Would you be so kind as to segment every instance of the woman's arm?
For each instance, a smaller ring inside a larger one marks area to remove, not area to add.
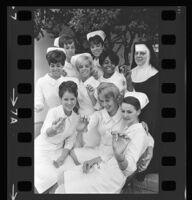
[[[116,157],[117,162],[118,162],[119,167],[123,172],[126,168],[127,170],[128,164],[128,163],[127,159],[126,159],[124,154],[120,154],[120,155]]]
[[[57,130],[56,130],[52,127],[51,127],[47,129],[46,132],[46,133],[48,137],[52,137],[56,135],[57,134]]]
[[[73,160],[74,161],[76,165],[80,165],[80,162],[79,162],[75,153],[74,149],[73,148],[70,152],[70,155]]]
[[[92,102],[92,105],[95,106],[97,102],[97,100],[94,95],[95,91],[95,89],[90,85],[88,85],[86,86],[87,92]]]
[[[35,111],[38,112],[42,111],[44,108],[44,100],[43,91],[41,86],[41,82],[40,79],[39,79],[36,84],[35,91]]]

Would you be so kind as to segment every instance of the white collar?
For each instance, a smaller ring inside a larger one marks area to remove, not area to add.
[[[121,120],[122,116],[122,114],[120,108],[119,108],[114,116],[111,117],[107,111],[106,109],[102,109],[101,111],[104,122],[107,123],[112,119],[114,122],[115,120],[115,124],[116,123]]]
[[[60,114],[64,117],[68,118],[71,123],[75,122],[74,121],[74,117],[77,115],[73,110],[70,116],[67,116],[64,111],[63,108],[63,106],[61,105],[59,106],[60,108],[61,113]]]
[[[58,81],[59,83],[61,78],[62,80],[62,76],[61,74],[60,78],[56,79],[53,78],[47,73],[45,76],[49,83],[54,86]]]
[[[126,131],[126,134],[130,137],[134,135],[135,134],[135,130],[142,129],[144,132],[145,130],[143,127],[142,123],[137,123],[135,124],[134,124],[128,127],[129,126],[125,126],[123,130],[124,131]]]
[[[158,73],[158,70],[153,67],[150,65],[145,65],[143,66],[138,66],[132,69],[132,73],[131,75],[132,81],[137,83],[146,81],[148,79]]]

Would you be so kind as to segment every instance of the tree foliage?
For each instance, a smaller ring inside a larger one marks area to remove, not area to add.
[[[129,59],[128,55],[130,54],[132,45],[135,40],[150,40],[154,42],[154,44],[158,42],[158,17],[159,17],[157,9],[152,7],[148,8],[138,7],[114,8],[103,8],[99,7],[95,8],[72,8],[68,8],[52,9],[43,9],[45,8],[36,9],[34,15],[35,24],[34,31],[35,37],[38,41],[42,37],[44,37],[44,32],[47,32],[53,38],[57,37],[63,33],[69,32],[70,34],[74,34],[77,41],[78,47],[82,51],[87,49],[88,47],[86,36],[87,33],[92,31],[101,29],[106,33],[107,37],[105,46],[118,52],[123,48],[125,64],[129,64]]]

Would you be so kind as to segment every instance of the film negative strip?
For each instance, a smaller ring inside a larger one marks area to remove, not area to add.
[[[168,7],[153,7],[157,14],[158,32],[158,59],[160,76],[159,89],[159,110],[157,114],[159,118],[158,127],[158,132],[155,143],[159,144],[156,156],[157,156],[158,174],[143,185],[137,185],[137,190],[133,188],[132,192],[124,192],[120,191],[118,198],[129,198],[130,194],[132,199],[168,199],[172,198],[181,199],[186,199],[186,95],[186,81],[185,77],[186,69],[186,8],[181,6]],[[36,78],[38,70],[39,63],[44,64],[40,59],[41,56],[46,54],[45,47],[53,46],[53,39],[45,44],[40,39],[37,43],[35,29],[35,16],[37,10],[42,8],[28,7],[17,7],[11,6],[7,8],[7,109],[7,117],[8,121],[7,126],[7,199],[17,200],[22,199],[55,199],[59,200],[65,198],[61,195],[55,194],[50,195],[46,192],[39,193],[35,185],[34,179],[35,175],[34,169],[35,161],[34,157],[35,147],[35,121],[34,102]],[[43,23],[39,23],[39,32],[43,35]],[[72,9],[65,7],[58,7],[54,10],[65,9]],[[115,7],[126,12],[127,8]],[[105,192],[101,189],[102,193],[116,193],[116,191]],[[77,10],[81,13],[83,9],[76,8]],[[125,188],[131,184],[126,182]],[[90,194],[89,190],[82,194]],[[82,195],[73,197],[80,198]],[[99,188],[98,191],[93,193],[100,193]],[[99,194],[95,197],[101,198]],[[144,8],[147,12],[148,7]],[[149,18],[151,17],[149,12]]]

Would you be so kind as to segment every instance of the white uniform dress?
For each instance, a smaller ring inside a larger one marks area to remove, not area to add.
[[[97,91],[98,90],[96,90],[100,83],[100,82],[96,80],[92,75],[90,78],[89,78],[84,82],[80,81],[79,83],[78,92],[78,100],[80,108],[79,109],[79,114],[83,116],[89,117],[95,110],[95,108],[87,92],[86,86],[89,85],[91,85],[95,90],[95,98],[97,98],[97,94],[96,96]]]
[[[149,143],[149,138],[144,129],[141,123],[137,123],[124,130],[129,136],[129,143],[124,153],[129,165],[127,167],[123,172],[119,167],[117,161],[113,155],[106,157],[105,147],[102,155],[98,153],[99,151],[90,151],[86,159],[91,158],[91,154],[95,153],[92,158],[101,155],[103,160],[100,164],[94,166],[87,174],[83,173],[82,169],[82,165],[76,167],[71,170],[64,171],[64,184],[60,185],[57,189],[55,193],[120,193],[122,188],[125,183],[127,177],[131,175],[136,170],[137,166],[137,162],[140,157],[146,149]],[[112,147],[112,142],[107,133],[106,136],[102,137],[101,138],[101,145],[106,145],[106,142],[110,143],[109,146]],[[78,151],[76,151],[78,156]]]
[[[58,80],[54,79],[47,74],[42,77],[38,79],[35,89],[35,108],[36,110],[40,110],[44,108],[45,104],[47,104],[48,108],[52,108],[57,106],[60,105],[60,100],[58,92],[59,86],[63,81],[69,81],[69,80],[73,81],[78,84],[79,80],[73,77],[65,77],[61,76]]]
[[[103,75],[103,71],[99,63],[99,58],[94,58],[93,60],[93,64],[94,68],[93,68],[98,74],[98,78],[102,77]]]
[[[57,176],[60,171],[69,167],[74,166],[74,163],[69,155],[66,160],[62,166],[58,169],[53,165],[53,161],[57,159],[61,154],[63,148],[71,149],[74,145],[76,134],[76,129],[79,117],[76,113],[72,112],[72,113],[68,118],[65,114],[62,105],[52,108],[49,110],[41,130],[41,134],[35,139],[35,186],[38,192],[41,193],[47,190],[57,182]],[[54,136],[48,137],[46,133],[46,130],[51,127],[53,121],[61,117],[66,117],[64,131]]]
[[[118,88],[119,88],[120,92],[125,92],[127,89],[127,84],[126,79],[123,74],[119,73],[120,72],[115,71],[113,75],[109,78],[100,77],[99,81],[102,82],[106,82],[115,84]]]

